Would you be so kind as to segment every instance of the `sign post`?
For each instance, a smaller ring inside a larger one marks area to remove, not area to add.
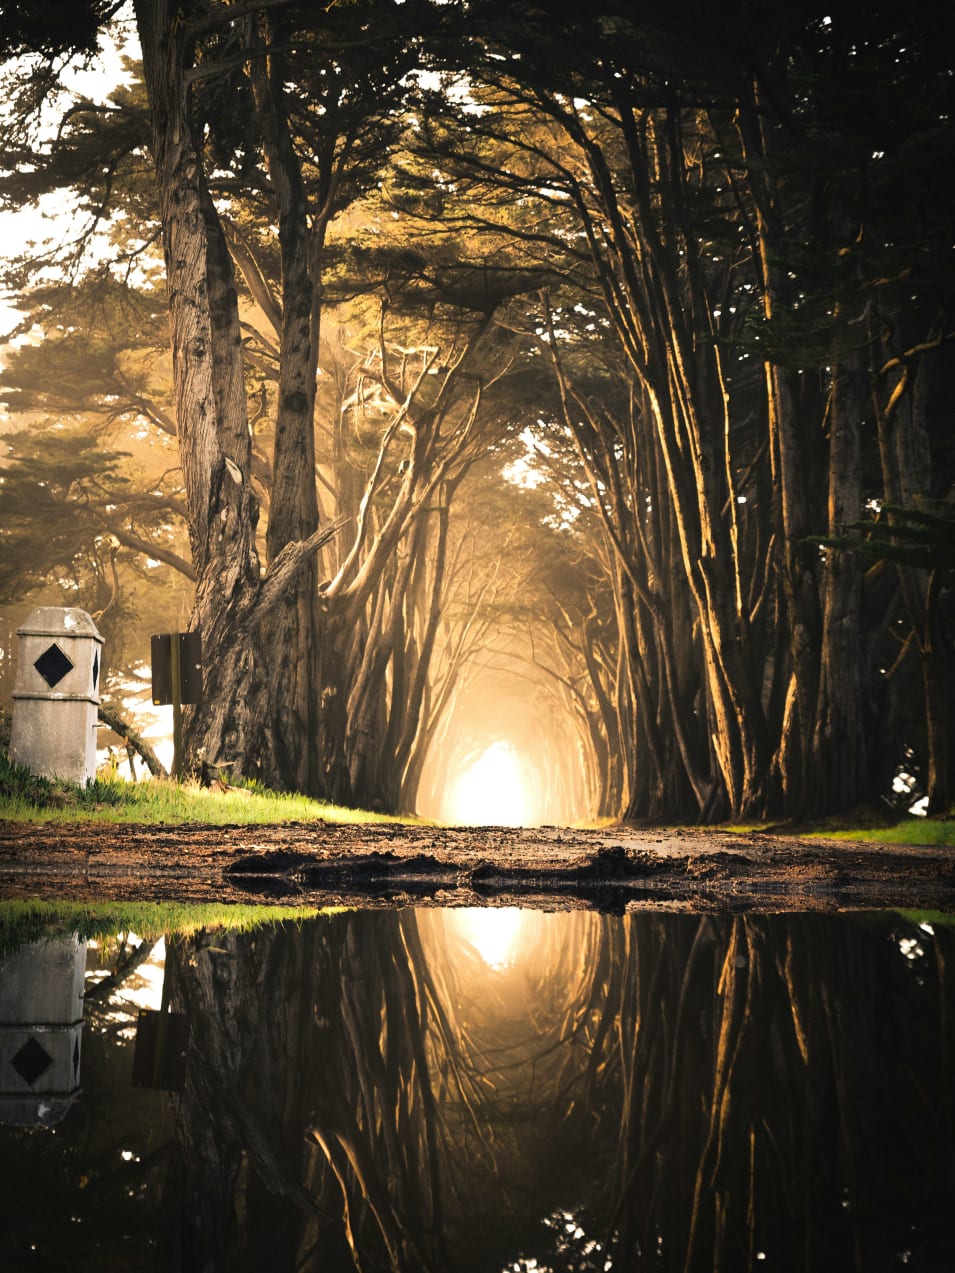
[[[173,768],[175,779],[180,780],[182,775],[182,694],[180,646],[179,633],[170,639],[170,673],[173,727]]]
[[[151,639],[152,686],[152,701],[154,705],[173,705],[173,773],[177,779],[181,778],[183,765],[182,728],[182,705],[201,702],[203,688],[201,636],[196,632],[154,635]]]

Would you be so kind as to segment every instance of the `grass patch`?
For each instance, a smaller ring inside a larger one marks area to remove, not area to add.
[[[341,908],[319,909],[315,908],[245,905],[121,902],[89,903],[36,900],[0,900],[0,953],[28,943],[76,934],[83,940],[107,940],[119,933],[132,932],[149,941],[172,935],[189,936],[200,929],[226,929],[244,932],[263,926],[291,923],[300,924],[317,916],[337,913]]]
[[[955,818],[952,814],[929,817],[903,816],[894,815],[884,809],[862,807],[844,814],[798,823],[790,821],[738,824],[721,824],[708,829],[715,831],[768,834],[784,838],[790,836],[806,839],[821,838],[840,841],[859,841],[885,845],[902,844],[924,846],[955,846]]]
[[[807,838],[822,837],[837,840],[851,840],[887,844],[906,844],[928,846],[955,846],[955,818],[926,818],[910,817],[887,826],[874,826],[827,828],[814,827],[812,831],[807,833]]]
[[[97,779],[84,787],[35,776],[0,752],[0,819],[21,822],[72,822],[173,824],[244,825],[323,820],[328,822],[362,824],[393,822],[413,823],[420,820],[346,808],[299,795],[278,793],[254,784],[220,791],[190,783],[158,778],[132,784],[121,779]]]
[[[955,927],[955,915],[943,912],[928,910],[906,910],[898,912],[908,920],[917,925],[927,925],[933,928],[938,927]]]

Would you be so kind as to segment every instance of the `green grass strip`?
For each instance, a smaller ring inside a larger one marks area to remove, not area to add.
[[[767,823],[725,824],[710,828],[702,827],[697,830],[727,831],[741,834],[752,833],[776,835],[784,840],[791,837],[802,839],[824,839],[842,841],[856,841],[889,845],[900,844],[918,846],[955,846],[955,817],[907,817],[887,822],[881,814],[867,815],[865,811],[802,824],[792,823]]]
[[[955,820],[948,818],[924,818],[910,817],[889,826],[879,827],[863,827],[831,829],[815,828],[807,838],[822,837],[835,840],[851,840],[885,844],[903,844],[923,846],[955,846]]]
[[[911,922],[918,925],[928,925],[933,928],[941,926],[946,927],[955,927],[955,915],[932,910],[903,910],[898,913]]]
[[[338,913],[342,908],[326,909],[254,905],[192,904],[169,902],[114,902],[92,903],[32,899],[0,901],[0,954],[28,943],[77,934],[82,940],[104,940],[129,931],[150,941],[174,934],[186,937],[201,929],[224,929],[247,932],[259,927],[302,923],[320,916]]]
[[[321,820],[334,823],[371,824],[390,822],[414,823],[418,820],[347,808],[299,795],[278,793],[253,783],[221,790],[156,778],[134,784],[120,779],[96,780],[84,787],[37,777],[0,752],[0,819],[17,822],[67,822],[234,825],[254,825]]]

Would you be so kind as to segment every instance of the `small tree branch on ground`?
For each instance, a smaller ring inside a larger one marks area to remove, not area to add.
[[[120,959],[114,972],[84,992],[84,1000],[88,1004],[105,1002],[115,989],[122,985],[150,955],[157,943],[155,940],[142,940],[133,950],[127,953]]]
[[[142,758],[153,777],[168,777],[167,772],[149,743],[144,740],[138,732],[121,717],[116,709],[109,704],[101,703],[98,709],[99,718],[124,740]]]

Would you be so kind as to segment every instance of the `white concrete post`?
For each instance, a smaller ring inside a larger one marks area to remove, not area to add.
[[[42,1126],[51,1126],[63,1117],[79,1093],[86,942],[74,937],[31,943],[0,959],[0,1123]]]
[[[88,613],[77,608],[41,607],[32,612],[24,625],[17,629],[19,645],[9,757],[38,775],[83,784],[96,777],[96,731],[103,640]]]

